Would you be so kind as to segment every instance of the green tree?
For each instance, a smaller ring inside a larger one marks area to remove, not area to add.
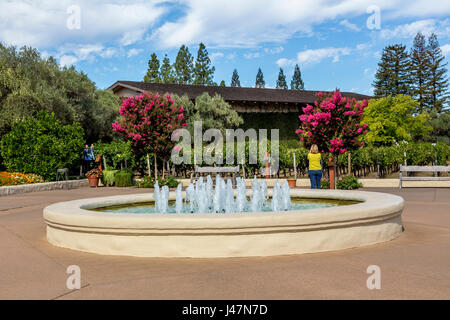
[[[19,50],[14,47],[6,47],[0,43],[0,137],[10,130],[12,124],[18,121],[34,118],[40,110],[45,110],[54,114],[63,125],[77,122],[82,125],[88,142],[93,142],[101,138],[109,141],[112,137],[111,122],[106,123],[116,117],[119,107],[119,102],[112,92],[97,89],[92,81],[82,72],[76,71],[74,66],[61,68],[53,56],[43,60],[37,50],[29,47],[24,47]]]
[[[75,168],[79,163],[84,141],[83,130],[79,124],[66,125],[62,125],[55,115],[43,110],[37,113],[36,118],[19,121],[13,124],[11,131],[2,137],[0,144],[0,149],[4,164],[9,172],[35,173],[43,177],[48,181],[55,179],[57,168]]]
[[[148,69],[147,73],[144,77],[144,82],[153,83],[160,83],[161,81],[160,67],[160,63],[155,53],[152,53],[151,58],[148,62]]]
[[[304,90],[304,84],[302,79],[301,76],[300,68],[299,68],[298,64],[296,64],[291,82],[291,90]]]
[[[383,49],[381,60],[378,64],[378,68],[375,76],[375,80],[373,84],[375,96],[380,97],[385,97],[389,95],[409,94],[409,85],[410,79],[409,75],[410,67],[409,55],[406,51],[406,46],[396,44],[394,45],[389,45]]]
[[[426,44],[425,38],[422,33],[417,33],[415,37],[412,49],[410,54],[411,64],[411,72],[410,76],[411,82],[411,91],[412,95],[419,103],[418,113],[421,113],[425,108],[425,99],[428,91],[427,84],[427,80],[428,82],[430,77],[429,60],[429,56]]]
[[[238,73],[237,70],[238,69],[234,69],[232,76],[231,83],[230,87],[241,87],[241,86]]]
[[[258,68],[258,72],[257,72],[255,84],[255,88],[263,88],[265,87],[265,83],[263,74],[261,68]]]
[[[162,83],[166,83],[166,84],[175,82],[175,77],[173,67],[170,63],[170,59],[168,57],[166,53],[161,66],[160,71]]]
[[[208,53],[204,44],[200,43],[195,64],[194,71],[194,77],[193,84],[198,85],[213,85],[213,81],[215,69],[215,67],[211,65],[211,61],[208,55]]]
[[[220,83],[220,87],[221,86],[225,87],[226,85],[225,81],[223,79]]]
[[[399,95],[394,97],[390,95],[388,97],[370,100],[368,107],[366,107],[364,121],[368,126],[369,129],[365,139],[370,143],[377,146],[390,146],[403,141],[414,141],[422,139],[429,134],[432,129],[427,123],[429,117],[427,113],[423,113],[415,116],[414,114],[418,107],[418,102],[406,95]]]
[[[276,84],[276,88],[279,89],[288,89],[287,83],[286,80],[286,76],[285,76],[282,68],[281,67],[279,73],[278,78]]]
[[[174,66],[175,74],[175,82],[179,84],[191,84],[193,80],[193,58],[189,51],[187,46],[183,45],[179,49]]]
[[[439,112],[443,110],[444,106],[446,106],[448,102],[448,79],[446,74],[447,72],[447,63],[444,63],[445,58],[443,55],[436,35],[433,32],[428,39],[428,65],[430,76],[427,82],[428,91],[426,98],[426,105],[429,110],[433,109]]]
[[[220,96],[216,94],[212,97],[206,92],[196,98],[194,103],[185,95],[181,97],[173,95],[176,105],[181,105],[185,111],[185,119],[188,124],[186,128],[193,134],[193,129],[194,121],[202,121],[202,127],[204,131],[211,128],[215,128],[225,133],[225,129],[235,128],[243,124],[243,120],[235,110]]]
[[[430,118],[428,124],[430,126],[434,129],[433,130],[430,135],[429,135],[423,140],[435,143],[438,142],[442,142],[450,145],[450,110],[448,110],[438,113],[433,109],[430,113]]]

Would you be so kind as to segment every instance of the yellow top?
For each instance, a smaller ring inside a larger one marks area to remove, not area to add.
[[[315,154],[311,153],[308,153],[309,169],[310,170],[321,170],[321,154],[319,153]]]

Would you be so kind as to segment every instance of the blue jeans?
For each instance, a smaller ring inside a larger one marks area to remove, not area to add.
[[[320,170],[309,170],[309,176],[311,184],[311,189],[321,189],[321,185],[320,183],[322,175],[322,171]]]

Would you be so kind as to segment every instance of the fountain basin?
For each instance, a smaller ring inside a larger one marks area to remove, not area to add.
[[[44,219],[47,225],[47,240],[55,246],[99,254],[150,257],[190,257],[203,258],[226,257],[266,256],[320,252],[358,247],[393,240],[402,233],[401,214],[405,203],[401,197],[389,194],[359,191],[323,190],[311,190],[293,189],[290,197],[362,201],[357,204],[318,209],[296,210],[281,212],[256,212],[217,214],[208,213],[204,214],[126,214],[91,211],[95,208],[123,204],[153,202],[153,193],[76,200],[52,204],[44,209]],[[175,199],[175,193],[171,192],[169,196],[170,201]],[[270,197],[272,190],[267,190]]]

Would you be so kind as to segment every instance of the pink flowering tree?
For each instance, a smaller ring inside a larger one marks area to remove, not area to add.
[[[303,110],[303,114],[299,116],[301,122],[301,126],[296,132],[299,136],[300,140],[304,142],[306,146],[317,144],[321,153],[329,153],[334,157],[347,151],[356,150],[365,144],[361,139],[361,135],[367,133],[367,124],[363,123],[364,111],[368,104],[367,99],[360,102],[353,99],[342,97],[340,91],[336,91],[327,95],[321,92],[317,93],[318,100],[313,105],[307,105]]]
[[[127,98],[123,100],[120,110],[120,114],[122,117],[119,122],[112,123],[113,130],[124,136],[124,140],[130,140],[134,151],[142,154],[149,153],[154,154],[155,170],[155,179],[157,176],[157,158],[167,160],[175,143],[170,139],[173,131],[187,125],[184,120],[184,109],[176,105],[174,101],[169,94],[162,96],[155,94],[149,94],[145,93],[138,96]]]

